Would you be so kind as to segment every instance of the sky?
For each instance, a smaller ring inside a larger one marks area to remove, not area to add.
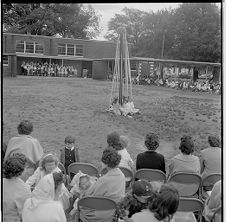
[[[116,13],[121,14],[122,14],[122,9],[125,7],[129,8],[133,8],[148,12],[152,11],[155,12],[162,9],[172,7],[172,8],[176,8],[182,3],[114,3],[116,4],[108,3],[104,3],[100,4],[95,3],[97,4],[91,4],[92,6],[99,15],[101,15],[99,24],[102,31],[101,33],[96,39],[100,40],[104,40],[104,36],[106,33],[108,29],[107,27],[110,20]]]

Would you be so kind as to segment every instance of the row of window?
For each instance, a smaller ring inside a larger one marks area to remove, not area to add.
[[[44,52],[43,44],[42,46],[40,43],[34,42],[22,41],[18,41],[16,45],[16,52],[23,53],[28,53],[43,54]],[[64,44],[58,44],[58,55],[75,56],[83,56],[83,51],[84,53],[83,46],[83,45]]]

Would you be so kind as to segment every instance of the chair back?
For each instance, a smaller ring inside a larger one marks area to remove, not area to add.
[[[196,194],[199,190],[201,183],[202,180],[200,175],[199,174],[184,172],[179,172],[174,174],[168,179],[168,183],[172,184],[178,191],[180,195],[181,196],[186,197],[190,197]]]
[[[108,221],[107,219],[111,218],[109,221],[112,221],[113,217],[114,214],[117,206],[116,202],[111,199],[106,197],[94,196],[88,196],[80,199],[77,204],[78,210],[78,216],[77,221],[80,221],[81,216],[81,212],[83,209],[85,213],[87,209],[88,210],[92,210],[100,212],[102,211],[102,212],[106,211],[106,213],[101,213],[99,214],[94,212],[91,216],[90,214],[85,215],[85,216],[90,217],[89,220],[90,222],[92,221],[96,221],[95,215],[96,216],[99,218],[106,219],[106,220],[104,221]],[[109,212],[112,213],[112,215],[109,215]]]
[[[176,211],[189,212],[202,212],[204,208],[204,203],[200,200],[196,198],[186,197],[180,197],[179,202],[178,210]]]
[[[91,176],[94,176],[99,177],[99,173],[97,168],[93,165],[88,163],[77,162],[75,163],[71,163],[68,167],[68,173],[71,179],[72,179],[74,175],[78,173],[79,171],[79,169],[82,173],[87,174]]]
[[[151,182],[152,181],[161,181],[166,182],[166,174],[159,170],[155,169],[140,169],[136,171],[134,177],[136,179],[143,179],[147,180]]]
[[[66,170],[64,166],[61,162],[58,163],[58,168],[63,172],[61,173],[66,174]]]
[[[201,186],[205,191],[209,191],[212,190],[213,187],[215,183],[222,179],[221,176],[221,174],[217,173],[212,173],[214,174],[210,174],[203,178],[202,181]]]
[[[122,172],[124,175],[126,179],[126,187],[129,187],[130,184],[133,179],[133,174],[132,170],[129,169],[124,167],[119,167],[119,168]]]

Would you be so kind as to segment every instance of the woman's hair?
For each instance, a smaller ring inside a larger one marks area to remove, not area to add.
[[[215,136],[208,136],[208,141],[211,147],[220,147],[220,142],[219,137]]]
[[[46,163],[50,163],[55,162],[55,165],[58,166],[58,158],[53,154],[47,154],[43,157],[42,158],[39,163],[39,167],[40,166],[42,170],[45,170],[45,165]]]
[[[24,170],[26,165],[27,159],[25,155],[21,153],[14,153],[5,160],[3,167],[3,172],[5,176],[5,178],[9,179],[13,177],[17,177],[21,175]]]
[[[178,192],[172,185],[168,184],[163,184],[159,192],[157,192],[148,199],[148,207],[150,211],[154,213],[155,218],[160,221],[161,221],[168,218],[168,220],[169,222],[172,218],[174,213],[177,211],[179,203],[179,194]]]
[[[115,149],[111,148],[108,148],[104,150],[102,156],[101,161],[105,164],[110,168],[114,168],[118,166],[120,162],[121,158],[121,154],[120,156]]]
[[[75,138],[71,136],[67,136],[65,139],[65,144],[70,144],[75,143]]]
[[[18,133],[24,135],[30,135],[33,130],[33,126],[32,122],[31,122],[28,120],[24,120],[22,121],[21,121],[17,127]]]
[[[107,142],[109,146],[117,150],[121,150],[123,149],[122,145],[120,141],[120,136],[117,132],[113,132],[107,135]]]
[[[186,155],[193,153],[194,151],[194,143],[191,137],[192,136],[185,136],[187,135],[183,136],[181,139],[181,142],[179,148],[183,154],[188,154]]]
[[[120,142],[123,148],[127,148],[129,143],[129,139],[125,136],[120,136]]]
[[[56,190],[58,186],[64,182],[64,177],[62,172],[56,172],[52,173],[53,175],[54,184],[55,190]]]
[[[149,149],[147,150],[156,150],[158,148],[159,144],[159,139],[157,134],[153,133],[148,133],[145,138],[145,143],[144,141],[145,146]]]

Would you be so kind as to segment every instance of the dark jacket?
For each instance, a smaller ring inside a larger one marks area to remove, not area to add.
[[[67,148],[64,148],[60,150],[60,161],[65,167],[65,149]],[[79,162],[80,160],[79,159],[78,148],[76,147],[74,148],[75,158],[75,162]]]
[[[154,151],[146,151],[137,155],[136,166],[136,170],[143,169],[141,168],[155,169],[160,170],[165,173],[166,173],[165,168],[165,160],[163,155],[158,153]]]

